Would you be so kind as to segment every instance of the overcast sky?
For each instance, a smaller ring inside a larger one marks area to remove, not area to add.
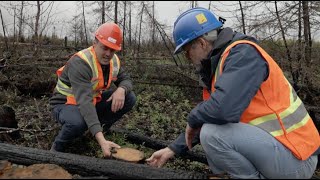
[[[163,23],[170,24],[174,25],[173,24],[176,18],[184,11],[190,8],[190,1],[155,1],[155,7],[156,15],[157,19]],[[64,1],[60,2],[57,2],[59,7],[60,7],[62,12],[61,15],[68,14],[76,13],[77,10],[75,1]],[[212,1],[211,4],[212,8],[216,7],[222,10],[225,8],[225,10],[230,10],[232,9],[231,5],[237,5],[237,2],[233,1],[226,2],[216,1],[217,2]],[[209,2],[211,1],[198,1],[198,6],[201,7],[208,8],[209,6]],[[219,17],[220,16],[230,16],[230,14],[221,12],[217,12]],[[230,21],[225,25],[230,25],[233,23]],[[150,5],[153,1],[149,1]],[[238,7],[234,7],[234,9],[236,8],[240,8]]]
[[[81,13],[82,8],[76,5],[82,1],[55,1],[54,9],[52,10],[52,14],[54,13],[55,18],[54,23],[55,30],[57,35],[61,37],[68,36],[71,28],[67,26],[70,25],[70,22],[75,15]],[[191,7],[191,1],[155,1],[155,17],[160,23],[165,24],[170,27],[167,30],[171,35],[174,22],[179,15]],[[12,35],[13,29],[13,13],[9,14],[7,8],[3,7],[9,7],[10,0],[6,2],[0,2],[0,6],[2,4],[1,10],[2,10],[4,22],[6,26],[8,33]],[[231,14],[221,12],[217,10],[213,10],[216,7],[220,9],[226,10],[227,8],[231,9],[236,7],[230,6],[230,4],[237,5],[237,2],[222,2],[212,1],[212,11],[218,16],[227,17]],[[92,8],[88,7],[90,8],[86,8],[86,16],[88,24],[95,20],[91,18],[97,18],[92,15]],[[198,6],[208,8],[210,1],[198,1]],[[23,10],[35,16],[36,10],[34,6],[33,9],[30,8]],[[227,19],[225,26],[232,26],[233,24],[231,19]],[[140,11],[141,7],[136,7],[135,12]],[[0,25],[1,29],[0,31],[3,35],[2,24]],[[148,2],[152,5],[152,0]],[[50,30],[54,29],[51,26]],[[136,4],[140,4],[137,1]],[[133,21],[137,21],[134,18]]]

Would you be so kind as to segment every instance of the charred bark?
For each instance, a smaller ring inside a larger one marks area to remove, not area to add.
[[[11,141],[11,139],[17,139],[21,137],[19,132],[17,131],[6,131],[1,128],[18,128],[18,123],[15,116],[15,111],[10,107],[6,105],[2,105],[1,107],[0,105],[0,140],[5,141]]]
[[[0,159],[5,159],[16,164],[24,165],[28,165],[42,163],[56,164],[66,169],[69,173],[78,174],[81,176],[89,177],[100,176],[106,176],[112,178],[149,179],[153,178],[158,179],[201,179],[206,178],[205,174],[196,173],[192,172],[188,172],[180,170],[175,170],[164,168],[155,168],[148,165],[131,163],[116,160],[108,159],[103,159],[66,153],[52,152],[45,150],[13,145],[9,144],[0,143]]]

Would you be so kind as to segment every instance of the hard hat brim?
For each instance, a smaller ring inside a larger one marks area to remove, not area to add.
[[[104,45],[108,47],[117,51],[120,51],[121,50],[121,46],[117,46],[117,45],[105,40],[105,39],[100,38],[96,36],[99,41]]]
[[[175,48],[174,55],[178,54],[182,52],[182,47],[188,43],[189,42],[189,38],[187,39],[186,39],[180,44]]]

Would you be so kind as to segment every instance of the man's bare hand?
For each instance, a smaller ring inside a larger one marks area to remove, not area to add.
[[[152,156],[147,159],[146,158],[147,164],[149,164],[151,166],[155,167],[159,167],[159,168],[163,166],[169,159],[173,157],[175,153],[170,149],[168,147],[157,151],[152,154]]]
[[[107,102],[112,100],[111,111],[115,113],[123,108],[125,101],[125,89],[121,87],[118,87],[116,91],[114,92],[113,93],[107,101]]]
[[[119,145],[113,142],[109,141],[107,141],[104,137],[102,132],[98,132],[95,136],[98,142],[101,147],[103,154],[104,157],[110,157],[111,155],[111,149],[116,148],[122,148]]]
[[[201,128],[194,129],[189,126],[189,124],[187,124],[185,132],[185,135],[186,143],[190,151],[192,148],[192,141],[196,135],[201,129]]]

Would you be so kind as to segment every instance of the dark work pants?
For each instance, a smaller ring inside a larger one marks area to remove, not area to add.
[[[54,150],[59,151],[64,151],[65,145],[69,142],[83,135],[86,130],[88,130],[87,124],[82,116],[78,107],[74,105],[61,104],[55,107],[52,112],[54,119],[62,125],[62,127],[55,139],[53,146]],[[128,93],[125,98],[125,103],[123,108],[115,113],[111,112],[111,107],[112,101],[106,102],[107,99],[112,95],[113,91],[109,90],[102,94],[102,100],[96,104],[96,109],[98,116],[100,122],[104,130],[108,129],[126,113],[130,111],[133,107],[136,101],[136,95],[132,92]]]

